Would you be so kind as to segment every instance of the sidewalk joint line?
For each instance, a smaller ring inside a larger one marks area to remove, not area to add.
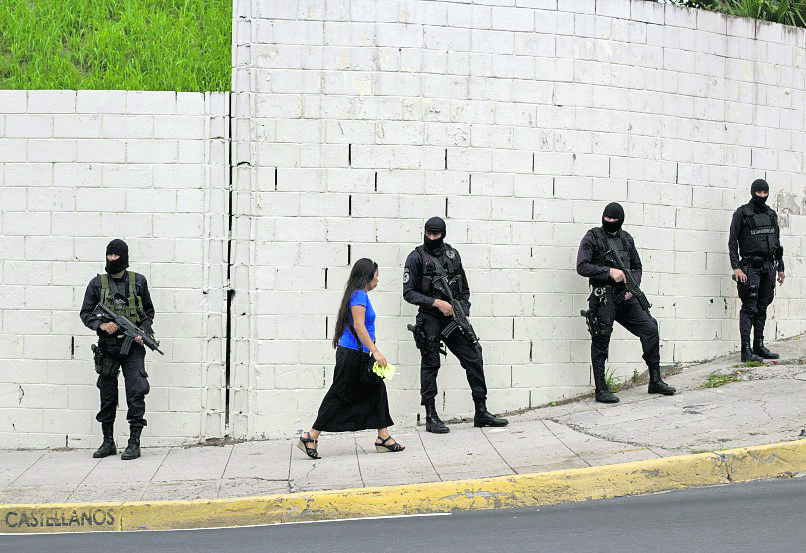
[[[43,452],[34,462],[29,465],[26,469],[10,482],[9,481],[8,486],[12,485],[24,475],[35,465],[45,456],[47,452]]]
[[[485,437],[488,443],[499,456],[499,457],[512,472],[514,474],[519,474],[508,462],[497,449],[491,441],[487,432],[482,427],[481,432]],[[511,433],[508,433],[510,437],[511,437]]]
[[[224,476],[232,456],[236,444],[233,444],[230,449],[230,451],[224,468],[219,479],[217,491],[216,496],[220,498],[221,490],[223,484]]]
[[[423,448],[423,450],[433,470],[440,482],[444,481],[441,474],[437,470],[433,463],[422,439],[422,433],[415,429],[415,433],[417,434]]]
[[[102,457],[97,459],[92,459],[95,461],[94,465],[90,469],[85,475],[76,485],[65,500],[70,501],[72,497],[80,486],[82,485],[87,478],[98,466],[102,460]]]
[[[549,432],[565,447],[577,458],[583,462],[590,467],[591,465],[587,460],[583,458],[579,455],[572,449],[550,428],[545,423],[543,419],[541,421]],[[550,419],[544,419],[555,423],[569,429],[573,430],[568,426],[555,420],[548,418]]]
[[[144,486],[140,495],[139,500],[142,500],[145,495],[145,493],[153,479],[156,474],[161,467],[167,457],[168,453],[170,452],[171,448],[169,447],[163,454],[162,460],[153,472],[147,481],[145,481],[145,486]]]
[[[145,497],[146,493],[152,484],[154,476],[157,474],[164,464],[166,460],[170,454],[174,449],[174,447],[169,447],[158,467],[147,482],[140,497],[140,501]]]
[[[357,465],[358,469],[359,477],[361,480],[361,488],[366,487],[366,484],[363,478],[360,461],[358,453],[358,442],[356,438],[357,437],[353,437],[354,451]]]
[[[293,461],[293,454],[295,447],[293,444],[289,447],[288,460],[289,458],[288,464],[287,480],[286,478],[288,493],[293,493],[291,481],[291,465]]]

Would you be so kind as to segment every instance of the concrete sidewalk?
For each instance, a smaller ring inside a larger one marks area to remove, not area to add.
[[[322,435],[319,446],[323,458],[314,462],[294,447],[295,439],[239,443],[227,445],[143,449],[142,459],[124,462],[117,456],[99,460],[91,458],[91,450],[0,450],[0,504],[16,504],[214,499],[460,480],[599,466],[636,461],[648,461],[671,456],[798,440],[806,422],[806,357],[800,337],[770,345],[781,354],[781,362],[753,368],[740,367],[737,354],[686,368],[665,380],[679,390],[676,396],[647,395],[645,383],[620,392],[620,404],[606,406],[587,399],[510,416],[510,425],[502,429],[476,429],[471,423],[453,424],[448,435],[428,434],[422,428],[394,428],[393,436],[406,446],[405,452],[381,455],[374,451],[374,432]],[[740,381],[713,388],[702,388],[710,374],[731,374],[741,370]]]

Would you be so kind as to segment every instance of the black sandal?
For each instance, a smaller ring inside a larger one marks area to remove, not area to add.
[[[312,459],[320,459],[317,449],[314,447],[308,447],[308,443],[318,444],[318,440],[310,438],[310,434],[306,432],[306,433],[301,436],[300,437],[296,447],[308,455]]]
[[[395,442],[390,445],[385,444],[390,440],[392,440],[392,437],[382,438],[379,435],[378,438],[382,442],[380,444],[375,442],[376,452],[382,453],[387,452],[400,452],[406,448],[400,444]]]

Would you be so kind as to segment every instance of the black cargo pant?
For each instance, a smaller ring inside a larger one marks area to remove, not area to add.
[[[746,258],[741,260],[740,267],[747,276],[747,283],[737,282],[738,295],[742,302],[739,319],[739,328],[742,341],[749,341],[752,327],[754,331],[754,339],[763,340],[767,309],[774,298],[776,272],[774,262],[758,260],[754,263]]]
[[[147,422],[144,418],[145,410],[145,396],[149,393],[150,389],[144,364],[145,350],[144,346],[132,343],[129,354],[125,356],[120,355],[121,340],[102,337],[99,341],[98,347],[102,349],[104,356],[109,355],[118,361],[124,377],[127,405],[128,405],[127,420],[131,426],[141,427],[146,426]],[[113,375],[107,376],[99,374],[96,384],[100,391],[100,409],[95,419],[102,423],[114,422],[118,405],[118,371],[114,371]]]
[[[609,352],[609,345],[613,329],[614,322],[618,322],[633,335],[638,336],[641,342],[643,351],[643,358],[650,369],[658,368],[660,360],[659,345],[659,332],[657,322],[650,314],[641,307],[635,298],[624,301],[624,291],[615,290],[611,286],[600,288],[594,288],[594,292],[589,296],[589,308],[597,314],[599,334],[592,336],[591,353],[592,366],[597,390],[603,388],[605,381],[605,365]],[[596,295],[598,289],[604,292],[600,295]]]
[[[429,341],[435,347],[425,350],[421,350],[421,405],[425,404],[436,397],[438,391],[437,386],[437,376],[440,365],[440,355],[437,348],[442,330],[452,321],[451,317],[433,315],[420,312],[417,316],[417,326],[421,325]],[[483,369],[483,360],[480,345],[477,350],[465,337],[460,330],[456,329],[447,339],[441,340],[459,361],[466,374],[467,380],[470,386],[473,399],[486,401],[487,389]]]

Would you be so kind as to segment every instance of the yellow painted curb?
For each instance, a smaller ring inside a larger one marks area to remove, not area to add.
[[[275,495],[248,498],[180,501],[148,501],[87,504],[0,505],[0,533],[152,530],[251,525],[357,517],[535,506],[617,497],[635,494],[776,477],[806,472],[806,440],[721,451],[586,468],[471,480]]]

